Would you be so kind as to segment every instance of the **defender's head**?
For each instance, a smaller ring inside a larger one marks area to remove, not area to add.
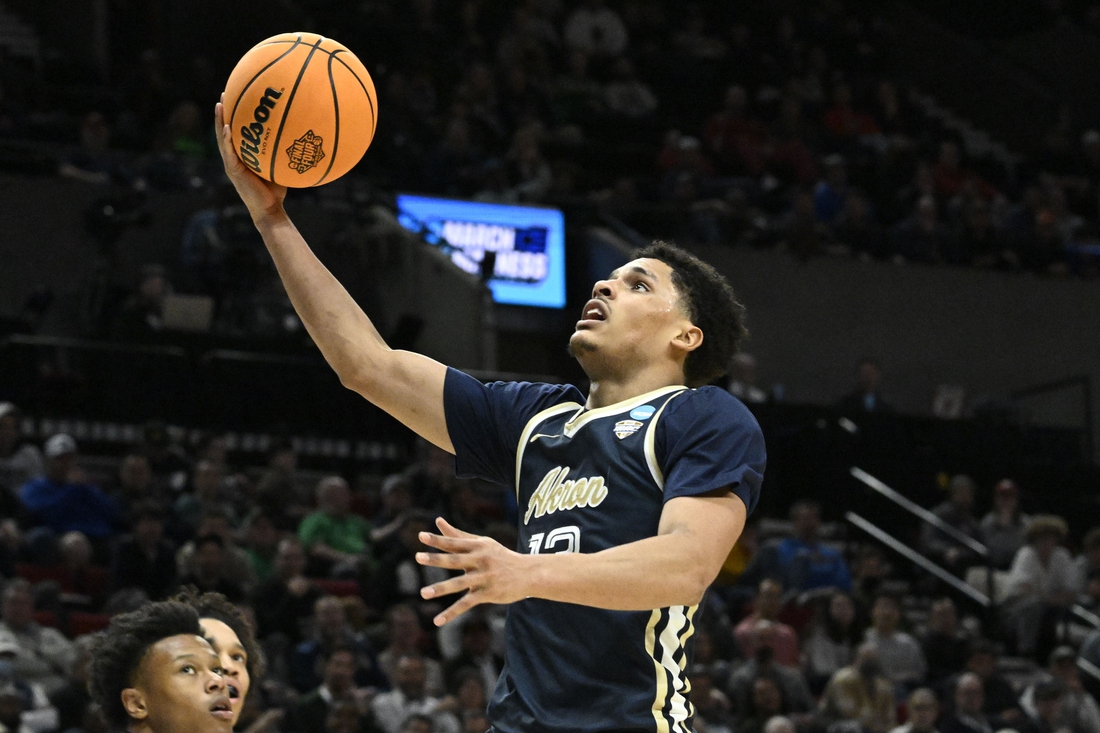
[[[656,242],[637,252],[637,257],[594,285],[592,298],[586,305],[570,342],[570,351],[594,381],[623,373],[628,368],[667,368],[682,373],[683,383],[689,386],[700,386],[725,373],[740,339],[745,335],[744,310],[726,279],[713,268],[690,253],[665,242]]]
[[[202,635],[198,612],[189,605],[174,601],[147,604],[134,612],[117,616],[95,644],[90,685],[92,695],[114,727],[139,733],[232,733],[233,714],[218,656]]]

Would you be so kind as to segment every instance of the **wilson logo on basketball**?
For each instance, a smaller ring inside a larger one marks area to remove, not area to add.
[[[282,92],[268,87],[254,111],[254,120],[248,125],[241,128],[240,156],[243,162],[257,174],[261,171],[258,156],[266,150],[266,141],[265,124],[269,119],[278,99],[282,96]]]
[[[324,140],[319,136],[315,135],[313,131],[309,130],[287,148],[286,152],[289,157],[289,168],[301,174],[316,166],[325,156],[322,146]]]

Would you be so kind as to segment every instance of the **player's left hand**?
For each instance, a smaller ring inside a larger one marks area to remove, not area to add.
[[[422,588],[421,596],[427,600],[467,590],[463,597],[434,618],[434,624],[441,626],[455,619],[468,610],[479,604],[508,604],[527,597],[526,585],[531,579],[527,561],[529,557],[508,549],[491,538],[458,530],[441,517],[435,520],[441,534],[420,533],[419,538],[424,544],[441,551],[437,553],[420,552],[415,555],[418,564],[453,570],[461,570],[464,574]]]

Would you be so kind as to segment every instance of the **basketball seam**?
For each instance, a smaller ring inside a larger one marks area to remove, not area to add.
[[[270,172],[270,179],[272,183],[276,183],[275,178],[275,171],[276,163],[278,158],[281,135],[297,90],[304,75],[306,69],[318,47],[325,39],[321,36],[312,48],[301,68],[287,101],[272,148]]]
[[[281,41],[277,43],[293,43],[292,47],[260,69],[245,85],[241,90],[236,100],[228,123],[232,130],[235,123],[235,114],[244,95],[253,83],[267,70],[291,53],[294,49],[301,41],[300,35],[296,41]]]
[[[333,97],[334,111],[334,132],[332,148],[330,152],[330,162],[325,172],[313,185],[319,185],[325,181],[331,171],[336,160],[339,142],[340,130],[340,118],[338,96],[332,71],[335,53],[330,53],[328,65],[328,76]]]
[[[368,102],[371,108],[372,120],[372,128],[371,137],[373,137],[376,131],[377,121],[377,113],[375,109],[374,102],[371,94],[367,91],[365,83],[359,78],[354,69],[341,59],[336,55],[346,51],[343,49],[337,49],[331,53],[331,57],[341,63],[357,81],[363,89]]]

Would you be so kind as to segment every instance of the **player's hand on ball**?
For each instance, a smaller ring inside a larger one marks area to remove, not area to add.
[[[441,551],[437,553],[423,552],[416,553],[416,561],[423,565],[463,571],[463,574],[425,587],[421,590],[422,597],[426,599],[467,591],[463,597],[434,618],[434,624],[441,626],[455,619],[468,610],[479,604],[507,604],[529,597],[525,584],[531,579],[528,569],[528,556],[509,550],[491,538],[458,530],[441,517],[435,522],[442,535],[420,532],[419,539],[425,544]]]
[[[287,191],[286,187],[270,183],[258,177],[244,165],[234,148],[229,126],[223,122],[223,104],[219,101],[215,106],[215,131],[217,136],[219,149],[226,173],[254,219],[260,214],[265,213],[271,214],[280,212]]]

